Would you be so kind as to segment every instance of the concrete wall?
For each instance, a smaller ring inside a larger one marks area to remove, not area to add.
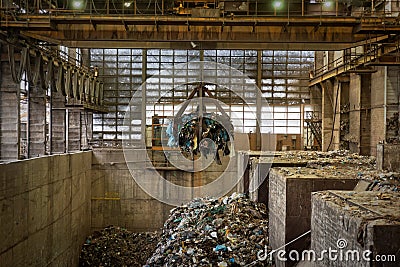
[[[378,196],[382,193],[376,192],[323,191],[312,194],[311,239],[311,250],[316,252],[316,256],[320,260],[310,262],[305,266],[325,267],[323,266],[341,267],[354,266],[367,267],[379,266],[392,267],[399,266],[400,260],[400,239],[398,238],[400,234],[400,225],[399,221],[400,211],[400,198],[398,193],[392,193],[386,192],[383,199]],[[323,257],[321,252],[330,248],[339,252],[331,254],[336,256],[343,255],[342,259],[332,260],[333,256],[329,257],[327,252]],[[396,260],[378,261],[373,260],[378,255],[384,256],[376,259],[388,259],[389,255],[394,255]],[[369,255],[372,261],[368,261],[363,258],[363,252],[369,250],[373,253]],[[348,253],[352,251],[354,256],[359,254],[359,260]]]
[[[169,211],[172,207],[162,203],[145,193],[136,183],[132,177],[126,164],[122,149],[99,149],[93,151],[92,187],[91,224],[92,230],[101,229],[111,224],[121,226],[133,231],[149,231],[160,229],[169,214]]]
[[[78,152],[80,153],[49,156],[26,160],[0,164],[0,237],[0,266],[77,266],[81,245],[90,231],[90,183],[92,152]]]
[[[92,184],[91,226],[93,230],[101,229],[111,224],[121,226],[133,231],[150,231],[159,230],[169,215],[170,210],[172,206],[163,203],[154,198],[143,191],[133,178],[127,166],[122,149],[106,149],[96,149],[93,151]],[[219,177],[221,170],[225,170],[228,161],[232,160],[234,165],[233,170],[230,174],[234,180],[234,175],[237,175],[237,158],[221,157],[222,165],[211,164],[206,170],[194,173],[182,171],[172,167],[160,166],[157,169],[161,176],[172,183],[188,187],[204,185]],[[149,175],[149,182],[154,190],[163,190],[163,184],[152,180],[152,174],[150,169],[142,172],[145,175]],[[170,192],[163,192],[172,199],[192,199],[194,195],[204,193],[197,189],[193,189],[190,195],[183,196],[169,195]],[[230,191],[237,191],[237,188]],[[144,155],[148,152],[143,151]]]

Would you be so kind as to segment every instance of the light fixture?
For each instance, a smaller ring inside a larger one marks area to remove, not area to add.
[[[273,5],[274,9],[279,9],[284,6],[283,5],[282,1],[278,0],[277,0],[273,2]]]
[[[94,69],[94,77],[97,78],[99,74],[99,70],[97,66],[95,66]]]
[[[323,1],[323,6],[327,9],[329,9],[333,7],[334,7],[333,2],[331,1],[325,1],[324,3]]]
[[[71,8],[75,10],[80,10],[85,8],[86,4],[84,0],[73,0],[71,3]]]
[[[128,8],[132,5],[132,2],[128,1],[126,2],[124,2],[124,6]]]
[[[192,48],[194,49],[197,48],[198,45],[192,41],[190,43]]]

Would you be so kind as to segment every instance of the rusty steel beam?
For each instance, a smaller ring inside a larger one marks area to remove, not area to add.
[[[19,21],[12,21],[2,22],[0,28],[6,31],[14,29],[31,38],[68,46],[85,48],[96,47],[133,47],[140,48],[152,43],[151,47],[186,48],[188,42],[193,41],[202,42],[202,48],[219,49],[235,49],[257,47],[264,49],[310,50],[338,50],[350,47],[355,43],[371,38],[371,33],[362,31],[357,33],[358,27],[381,27],[381,32],[372,35],[377,38],[383,35],[386,24],[382,24],[382,19],[373,19],[365,20],[354,17],[244,17],[239,16],[220,18],[200,18],[173,16],[141,16],[133,15],[129,16],[70,14],[57,14],[41,15],[19,16]]]
[[[197,41],[213,43],[214,46],[221,42],[230,43],[249,43],[296,44],[301,44],[305,45],[318,44],[326,45],[326,47],[317,46],[306,50],[320,50],[329,47],[336,50],[341,48],[333,46],[333,44],[346,44],[341,47],[348,47],[355,42],[365,39],[365,35],[354,35],[351,28],[321,26],[316,32],[314,26],[305,26],[297,27],[291,26],[283,28],[282,26],[258,26],[254,31],[252,26],[225,26],[225,27],[206,25],[203,26],[187,25],[113,25],[95,24],[95,26],[86,24],[76,24],[72,25],[62,24],[57,24],[57,31],[22,31],[22,33],[28,35],[34,33],[38,39],[50,39],[59,40],[63,45],[82,47],[90,47],[92,41],[104,43],[100,47],[110,47],[110,42],[127,42],[127,45],[131,45],[135,46],[135,42],[181,42]]]

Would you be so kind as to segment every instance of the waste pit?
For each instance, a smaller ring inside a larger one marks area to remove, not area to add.
[[[88,238],[82,249],[80,266],[218,266],[273,266],[268,257],[262,257],[271,251],[268,240],[268,214],[264,204],[251,201],[242,194],[234,193],[230,196],[221,198],[197,198],[184,205],[171,209],[169,217],[164,224],[161,234],[151,233],[132,233],[122,228],[107,228],[94,234]]]

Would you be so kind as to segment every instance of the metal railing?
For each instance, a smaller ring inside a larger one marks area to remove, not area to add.
[[[104,0],[100,1],[92,0],[16,0],[12,1],[8,0],[0,0],[0,10],[4,15],[15,16],[25,14],[31,15],[52,14],[62,13],[100,15],[114,15],[118,16],[131,15],[179,15],[181,9],[187,9],[189,12],[182,13],[190,16],[190,10],[202,8],[206,9],[210,6],[203,4],[207,1],[180,1],[158,0],[147,1],[139,0]],[[347,4],[348,1],[338,0],[282,0],[270,1],[252,0],[242,1],[244,7],[231,5],[232,1],[213,1],[212,9],[218,9],[221,16],[229,16],[233,15],[257,17],[268,16],[341,16],[364,17],[398,17],[399,13],[398,0],[361,0],[356,2],[356,4]]]

